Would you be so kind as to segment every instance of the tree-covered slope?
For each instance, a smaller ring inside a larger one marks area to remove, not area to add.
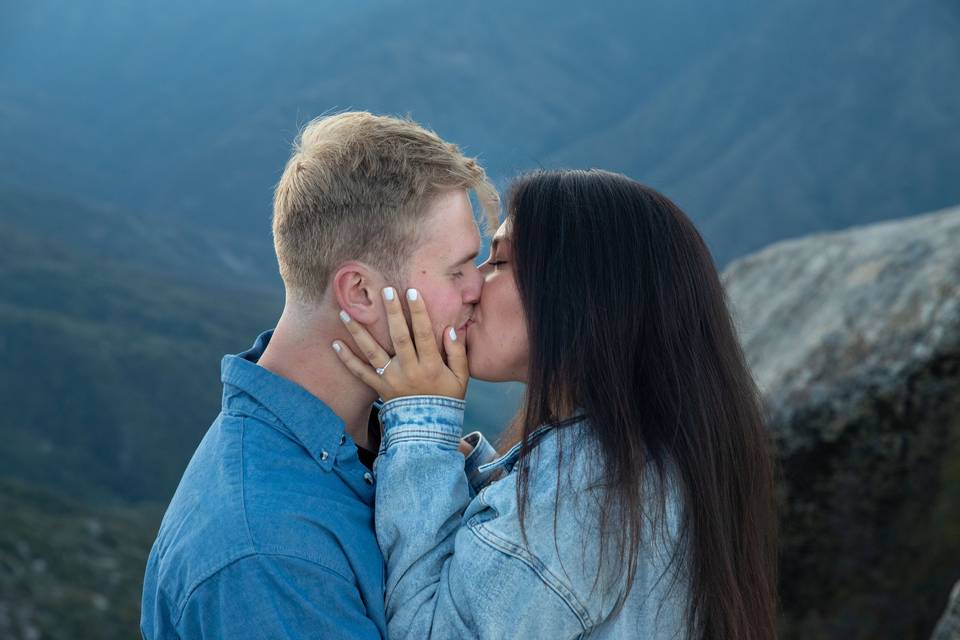
[[[0,637],[12,640],[42,639],[46,640],[128,638],[138,637],[142,581],[147,554],[154,538],[160,515],[157,509],[99,509],[81,506],[50,493],[15,482],[0,480],[0,509],[3,525],[0,529]]]
[[[218,271],[194,263],[195,278],[175,253],[167,256],[157,247],[153,268],[107,256],[115,252],[111,242],[87,243],[39,228],[18,212],[22,199],[0,193],[0,225],[6,242],[0,256],[0,407],[0,467],[4,476],[14,476],[79,496],[136,499],[168,499],[190,454],[219,408],[219,364],[222,354],[246,349],[258,332],[275,323],[281,304],[278,291],[220,274],[221,286],[214,283]],[[41,220],[75,216],[79,223],[96,221],[88,207],[64,199],[35,196],[29,202],[29,214]],[[212,239],[199,240],[183,226],[180,238],[170,238],[169,249],[194,243],[215,245]],[[156,234],[173,234],[170,227]],[[159,265],[169,259],[166,271]]]

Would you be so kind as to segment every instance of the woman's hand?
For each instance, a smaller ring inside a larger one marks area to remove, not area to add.
[[[364,327],[342,312],[340,317],[369,364],[363,362],[343,342],[335,341],[332,346],[345,366],[358,378],[376,391],[384,401],[403,396],[422,395],[437,395],[464,399],[469,378],[469,372],[464,343],[451,326],[444,330],[443,340],[447,361],[445,365],[438,348],[430,320],[422,299],[415,289],[407,290],[407,296],[413,330],[412,340],[396,291],[390,286],[383,290],[390,334],[396,353],[392,358]]]

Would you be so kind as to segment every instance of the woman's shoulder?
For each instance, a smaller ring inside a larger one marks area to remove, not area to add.
[[[478,496],[479,504],[497,508],[502,513],[515,512],[516,493],[522,466],[526,465],[526,476],[529,507],[553,506],[558,500],[572,512],[568,515],[584,517],[601,508],[596,499],[601,499],[611,479],[602,451],[586,418],[564,426],[537,430],[534,444],[524,462],[519,460],[519,444],[498,459],[480,467],[483,473],[488,474],[499,469],[503,472],[499,479],[485,486]],[[680,506],[679,476],[673,464],[666,460],[662,475],[655,463],[646,464],[642,479],[644,490],[644,503],[657,500],[662,482],[667,508],[676,511]]]
[[[608,481],[599,446],[591,435],[588,423],[581,421],[541,434],[527,460],[527,488],[522,531],[518,485],[522,463],[509,466],[509,471],[500,479],[490,483],[474,498],[464,515],[463,524],[486,543],[533,566],[537,566],[559,583],[591,613],[595,620],[604,619],[626,583],[608,575],[598,581],[601,571],[611,572],[609,557],[617,552],[616,540],[604,541],[603,555],[607,562],[601,561],[599,525],[606,508],[604,501]],[[643,573],[663,563],[663,554],[654,546],[642,545],[638,569]],[[668,531],[675,531],[679,514],[673,489],[667,486],[665,521]],[[652,488],[655,474],[647,474],[651,479],[644,483]],[[652,498],[645,503],[652,503],[655,491],[645,490]],[[616,585],[604,593],[603,584]],[[645,504],[644,509],[653,508],[654,504]],[[653,541],[658,537],[643,533]],[[608,520],[613,514],[606,512]]]

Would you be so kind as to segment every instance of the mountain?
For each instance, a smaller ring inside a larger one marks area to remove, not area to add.
[[[7,408],[0,417],[0,476],[13,477],[87,500],[164,501],[170,497],[193,450],[219,409],[221,388],[218,371],[222,355],[245,350],[260,331],[273,327],[282,308],[282,290],[269,237],[253,242],[229,233],[199,228],[182,221],[146,219],[115,208],[22,190],[0,190],[0,227],[6,246],[0,257],[0,355],[6,364],[0,371],[0,404]],[[467,425],[494,438],[511,417],[520,399],[518,386],[472,383]]]
[[[523,168],[595,165],[625,172],[673,196],[702,228],[720,264],[782,238],[931,210],[960,201],[960,85],[948,80],[960,74],[960,10],[953,0],[803,1],[784,4],[750,0],[617,3],[558,0],[547,9],[532,0],[450,4],[436,0],[340,3],[291,0],[267,4],[246,0],[230,3],[173,1],[160,6],[101,0],[80,4],[59,0],[41,0],[10,7],[0,30],[0,169],[4,182],[77,195],[148,215],[172,215],[217,229],[240,230],[258,238],[267,232],[271,193],[298,127],[316,114],[350,108],[411,115],[480,157],[501,183]]]
[[[80,507],[73,501],[15,482],[0,480],[0,511],[4,514],[0,532],[0,637],[14,639],[42,638],[52,640],[90,638],[129,638],[138,636],[141,585],[148,550],[153,540],[160,514],[154,509]]]
[[[0,228],[6,240],[0,258],[0,385],[0,402],[6,408],[0,418],[0,465],[4,475],[43,485],[74,496],[104,500],[166,500],[171,494],[186,462],[219,407],[219,364],[222,354],[246,349],[258,332],[274,325],[283,302],[277,290],[262,284],[270,278],[240,276],[249,265],[231,254],[239,244],[218,252],[219,237],[178,222],[147,229],[136,217],[59,198],[0,191]]]
[[[960,6],[951,2],[899,0],[834,3],[822,0],[772,4],[741,25],[742,31],[662,85],[618,119],[550,156],[548,164],[605,166],[658,186],[695,218],[721,264],[778,240],[938,209],[960,200],[960,85],[942,81],[960,74]]]
[[[172,282],[201,284],[229,289],[276,291],[282,287],[269,232],[256,237],[202,227],[178,218],[150,216],[121,209],[115,206],[44,192],[9,187],[0,189],[0,222],[5,230],[17,235],[18,242],[9,244],[13,252],[23,251],[39,257],[46,251],[66,251],[75,259],[96,261],[97,265],[110,269],[125,269],[158,275]]]
[[[960,309],[958,292],[960,207],[950,211],[780,243],[736,262],[722,274],[749,363],[761,389],[782,470],[778,493],[781,506],[781,636],[785,638],[929,638],[960,565]],[[163,505],[93,506],[18,482],[0,480],[0,637],[115,638],[136,636],[141,575]],[[117,464],[122,458],[93,444],[91,452],[65,451],[36,462],[55,475],[60,464],[81,480],[74,456],[89,466]],[[168,336],[157,335],[138,321],[130,331],[171,350],[177,361],[184,355]],[[213,409],[215,397],[193,398],[179,389],[185,411],[199,414]],[[84,375],[103,378],[137,394],[143,383],[109,374],[99,376],[89,363]],[[147,444],[154,448],[172,435],[191,439],[200,433],[180,425]],[[173,478],[148,460],[140,460],[137,476]],[[4,396],[4,408],[41,403],[44,398]],[[202,377],[175,364],[160,374]],[[111,478],[95,467],[91,479],[109,487]],[[97,422],[67,415],[74,430]],[[175,457],[193,448],[193,440],[174,451],[156,453]],[[936,637],[946,636],[953,624],[946,615]],[[136,412],[138,402],[119,397],[125,411]],[[106,385],[93,381],[73,380],[101,392]],[[110,403],[94,397],[88,406],[109,409]],[[133,357],[155,356],[141,347]],[[5,423],[1,433],[8,444],[10,429]],[[133,486],[125,494],[134,495],[145,488]],[[81,323],[84,315],[59,324]],[[215,369],[197,358],[194,365]],[[173,290],[160,287],[163,299]],[[102,362],[120,350],[108,350]]]

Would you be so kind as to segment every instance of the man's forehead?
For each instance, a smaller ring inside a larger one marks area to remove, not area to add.
[[[431,215],[424,218],[420,232],[420,245],[413,254],[448,261],[468,257],[470,253],[479,251],[481,239],[469,200],[464,194],[462,200],[452,202],[448,201]]]
[[[451,266],[473,260],[479,253],[481,238],[477,228],[474,224],[471,228],[455,230],[454,229],[440,230],[435,229],[427,230],[421,236],[422,242],[412,255],[417,262],[443,263]]]

